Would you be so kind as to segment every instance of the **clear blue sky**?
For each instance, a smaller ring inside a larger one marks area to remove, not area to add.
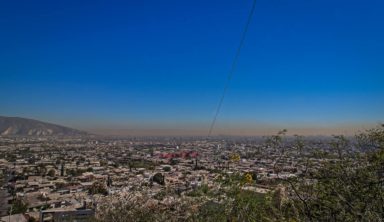
[[[0,2],[0,115],[28,117],[62,124],[83,129],[96,128],[186,129],[190,128],[207,130],[212,119],[243,29],[252,0],[198,0],[90,1],[14,1]],[[384,1],[286,0],[258,0],[255,13],[229,90],[218,119],[218,127],[332,127],[350,124],[374,124],[384,120]]]

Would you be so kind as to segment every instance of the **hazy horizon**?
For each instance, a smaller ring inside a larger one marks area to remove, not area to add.
[[[363,131],[374,128],[382,124],[381,122],[366,124],[350,124],[352,123],[334,125],[330,124],[319,124],[315,127],[291,124],[279,125],[272,125],[264,123],[243,123],[243,125],[225,122],[218,123],[212,136],[224,135],[233,136],[262,136],[275,134],[282,129],[288,129],[287,135],[319,136],[344,135],[354,135]],[[58,122],[45,119],[40,119],[31,117],[19,116],[4,116],[7,117],[16,117],[36,120],[59,125],[88,132],[92,134],[111,136],[208,136],[208,123],[199,125],[195,123],[193,127],[189,124],[165,124],[151,125],[140,123],[122,123],[114,125],[95,125],[92,127],[85,127],[72,121]]]
[[[89,132],[99,135],[114,136],[203,136],[207,136],[207,130],[187,129],[128,129],[120,128],[118,129],[83,129]],[[295,135],[310,136],[321,136],[344,135],[348,135],[346,136],[354,135],[358,133],[377,126],[378,125],[363,126],[349,127],[319,128],[288,128],[287,136]],[[285,128],[260,128],[252,129],[236,128],[234,129],[216,129],[214,134],[211,136],[221,136],[219,135],[228,136],[264,136],[276,134],[280,130]]]

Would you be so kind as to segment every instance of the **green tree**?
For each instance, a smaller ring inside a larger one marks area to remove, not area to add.
[[[171,167],[169,166],[164,166],[163,169],[165,172],[170,172],[171,171]]]
[[[366,153],[352,155],[348,154],[348,144],[351,144],[345,137],[341,136],[335,137],[331,144],[338,157],[338,161],[325,161],[323,165],[317,170],[300,178],[287,180],[290,188],[295,198],[291,199],[299,210],[302,221],[380,221],[384,216],[384,191],[383,187],[384,171],[384,127],[376,129],[357,135],[355,147],[364,144],[364,149],[373,151]]]
[[[28,203],[24,202],[21,198],[15,198],[13,201],[11,206],[8,212],[10,214],[16,214],[25,213],[28,209]]]
[[[104,183],[99,181],[96,181],[96,182],[92,184],[92,185],[89,189],[89,193],[92,194],[100,194],[107,195],[108,193],[107,189]]]
[[[56,172],[54,169],[50,169],[47,174],[48,176],[53,177],[55,176]]]

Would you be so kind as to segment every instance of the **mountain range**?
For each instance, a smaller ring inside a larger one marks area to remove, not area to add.
[[[0,116],[0,135],[5,136],[76,136],[87,135],[87,132],[82,131],[63,126],[31,119],[16,117],[8,117]]]

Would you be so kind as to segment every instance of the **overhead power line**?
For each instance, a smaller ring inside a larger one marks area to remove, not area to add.
[[[221,96],[212,121],[209,130],[208,137],[210,137],[216,123],[217,118],[219,114],[225,97],[235,70],[237,66],[238,61],[245,39],[247,33],[255,10],[256,4],[256,0],[253,0],[252,6],[249,14],[243,31],[241,37],[240,42],[239,44],[228,74],[224,89]]]

